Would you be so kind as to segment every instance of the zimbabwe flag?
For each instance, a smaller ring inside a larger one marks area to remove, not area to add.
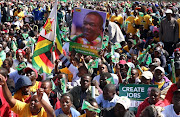
[[[59,28],[57,24],[57,1],[56,1],[52,10],[47,20],[40,33],[40,35],[38,39],[37,44],[35,48],[35,50],[33,54],[32,61],[33,67],[38,70],[40,69],[44,72],[50,74],[52,70],[54,67],[52,55],[52,48],[55,42],[57,43],[57,47],[61,53],[63,53],[61,40],[60,37],[59,32]]]

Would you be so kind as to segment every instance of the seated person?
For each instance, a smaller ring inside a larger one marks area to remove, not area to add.
[[[180,115],[180,90],[179,89],[177,90],[173,93],[173,99],[172,100],[173,104],[169,105],[165,107],[164,106],[164,111],[162,111],[162,113],[163,117],[179,117]]]
[[[114,107],[115,106],[117,101],[119,98],[120,97],[116,95],[116,88],[114,84],[108,84],[104,87],[103,92],[103,94],[102,94],[97,97],[96,96],[96,100],[98,104],[101,108],[105,108]]]
[[[44,93],[43,89],[39,89],[37,92],[37,95],[33,95],[30,101],[30,103],[25,103],[21,101],[17,100],[16,99],[12,97],[11,93],[8,88],[6,82],[6,80],[4,76],[0,75],[0,85],[2,86],[3,94],[6,100],[11,108],[11,110],[15,112],[20,117],[28,117],[32,116],[43,117],[53,117],[55,116],[53,108],[41,97],[43,97],[43,93]]]
[[[153,74],[154,77],[152,81],[152,84],[158,85],[158,87],[161,91],[161,98],[164,99],[166,94],[167,94],[168,89],[171,87],[172,82],[165,76],[165,72],[164,68],[160,67],[156,67],[154,71],[154,76]]]
[[[128,80],[128,83],[131,84],[138,84],[142,81],[139,79],[139,74],[137,69],[133,68],[132,70],[131,68],[131,76]]]
[[[137,117],[139,117],[141,113],[147,106],[152,105],[164,107],[165,105],[162,100],[160,100],[161,91],[157,88],[152,88],[150,93],[149,97],[148,97],[138,106],[138,110],[136,116]]]
[[[58,115],[63,113],[67,115],[69,116],[67,117],[76,117],[80,116],[80,114],[77,110],[72,107],[73,97],[72,95],[68,93],[64,93],[64,95],[63,93],[60,99],[60,102],[61,108],[60,108],[55,111],[55,115],[58,116]]]
[[[149,71],[144,71],[140,77],[141,77],[141,84],[151,84],[151,80],[153,79],[153,74]]]
[[[27,67],[27,63],[25,62],[20,62],[16,68],[18,70],[12,71],[14,72],[9,73],[9,78],[14,80],[15,85],[17,81],[21,76],[25,75],[26,74],[22,71]]]
[[[86,113],[81,115],[81,116],[78,117],[99,117],[97,112],[93,110],[87,109],[85,109]],[[91,97],[89,97],[85,100],[91,104],[91,106],[92,106],[98,109],[99,108],[97,103],[95,99]]]
[[[98,66],[99,72],[100,75],[95,76],[93,79],[93,80],[97,80],[98,83],[100,83],[100,76],[103,72],[104,73],[108,72],[108,69],[106,65],[104,64],[102,64]],[[119,82],[119,79],[117,75],[112,73],[110,73],[112,76],[115,82],[116,87],[117,86]]]
[[[172,104],[173,93],[180,88],[180,76],[179,79],[176,84],[172,84],[167,93],[164,100],[165,105],[169,105]]]
[[[91,82],[92,78],[90,74],[86,74],[82,76],[81,79],[80,84],[81,82],[81,86],[77,86],[72,89],[71,89],[69,93],[74,97],[73,104],[78,111],[81,111],[81,107],[83,102],[83,99],[86,99],[87,95],[88,97],[92,95],[91,86]],[[95,93],[97,97],[99,94],[96,88]]]
[[[162,117],[161,111],[162,112],[164,108],[163,107],[152,105],[147,106],[142,112],[141,111],[140,117]]]
[[[129,110],[130,105],[131,103],[130,99],[124,96],[121,96],[117,101],[116,105],[112,108],[110,109],[105,110],[103,113],[103,117],[135,117],[134,113],[130,111]]]

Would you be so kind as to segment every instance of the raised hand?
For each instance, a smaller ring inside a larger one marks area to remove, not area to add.
[[[6,78],[2,75],[0,73],[0,85],[4,85],[6,82]]]
[[[40,102],[41,101],[44,91],[44,89],[43,88],[39,88],[37,91],[37,95]]]

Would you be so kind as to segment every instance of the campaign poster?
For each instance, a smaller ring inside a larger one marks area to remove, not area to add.
[[[104,12],[87,9],[77,8],[74,9],[72,24],[71,31],[70,52],[71,51],[74,49],[76,52],[81,53],[85,55],[90,55],[94,57],[98,57],[98,52],[102,47],[103,32],[104,32],[106,20],[106,13]]]
[[[147,97],[149,97],[150,92],[153,87],[158,87],[158,85],[154,85],[140,84],[131,84],[123,85],[125,84],[120,84],[119,89],[119,96],[127,96],[131,101],[131,105],[129,109],[133,111],[137,111],[137,109],[140,103],[144,101]]]

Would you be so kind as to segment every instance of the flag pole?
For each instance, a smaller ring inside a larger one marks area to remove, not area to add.
[[[56,10],[55,14],[55,18],[56,22],[54,28],[55,34],[53,44],[53,48],[55,47],[55,43],[57,34],[56,34],[57,20],[57,0],[55,0]],[[56,49],[51,49],[54,50],[54,51],[52,51],[52,55],[53,63],[55,63],[56,58],[55,54],[55,50]]]

